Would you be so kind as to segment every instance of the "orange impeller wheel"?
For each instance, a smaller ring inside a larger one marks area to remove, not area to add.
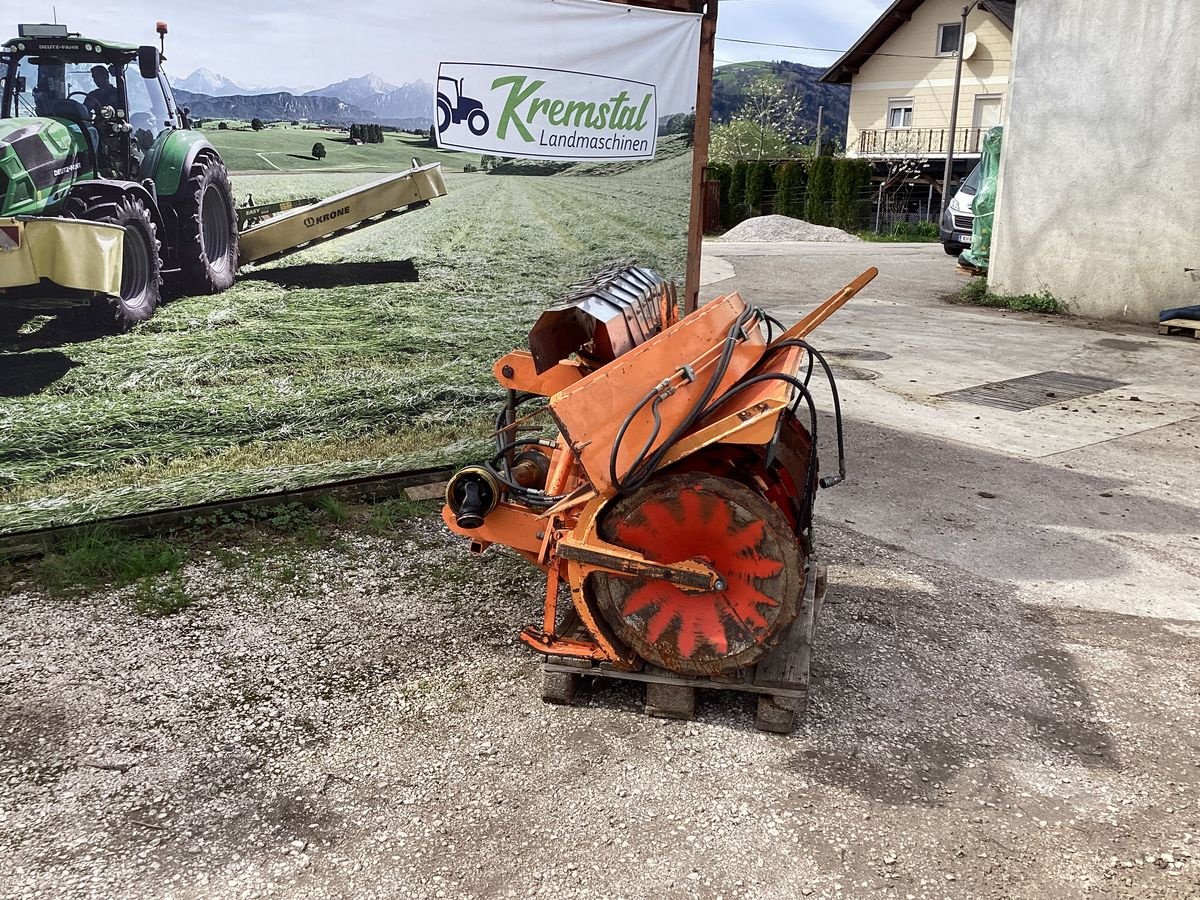
[[[724,590],[692,593],[659,579],[623,577],[602,572],[592,573],[585,588],[618,637],[647,662],[687,675],[711,675],[752,665],[774,644],[798,613],[804,586],[803,555],[797,537],[780,511],[749,487],[728,479],[699,474],[680,474],[658,477],[610,508],[600,525],[599,534],[605,541],[640,552],[648,559],[667,564],[693,559],[712,566],[724,582]]]

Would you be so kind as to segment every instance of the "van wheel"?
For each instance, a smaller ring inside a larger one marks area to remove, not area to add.
[[[236,214],[232,191],[225,166],[217,159],[207,155],[192,165],[179,212],[180,234],[179,258],[183,290],[190,293],[218,293],[227,289],[234,283],[238,261],[238,236]]]

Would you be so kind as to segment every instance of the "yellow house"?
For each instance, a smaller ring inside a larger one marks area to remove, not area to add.
[[[895,0],[873,25],[820,79],[825,82],[851,85],[847,142],[847,155],[877,159],[898,158],[944,159],[951,142],[950,123],[962,10],[969,0]],[[955,158],[978,159],[981,137],[990,127],[1001,123],[1008,90],[1015,0],[979,0],[968,15],[957,124],[953,138]]]

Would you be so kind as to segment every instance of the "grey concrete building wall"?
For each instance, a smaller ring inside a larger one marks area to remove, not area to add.
[[[1200,283],[1185,273],[1185,267],[1200,267],[1200,3],[1195,0],[1019,0],[1014,38],[1014,64],[1006,122],[989,287],[1004,294],[1049,291],[1080,315],[1150,322],[1163,307],[1200,303]]]

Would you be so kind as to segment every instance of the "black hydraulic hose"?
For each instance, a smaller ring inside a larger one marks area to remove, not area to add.
[[[823,355],[803,339],[791,339],[779,343],[776,347],[796,346],[806,350],[810,357],[810,375],[813,358],[821,364],[830,386],[834,409],[836,435],[838,451],[838,476],[821,479],[821,487],[831,487],[845,480],[846,475],[844,441],[844,431],[839,392],[837,388],[836,381],[831,368]]]
[[[733,386],[727,391],[705,411],[706,416],[742,390],[754,384],[772,380],[784,381],[798,390],[798,397],[786,408],[794,415],[794,408],[802,398],[808,406],[810,419],[810,444],[809,467],[806,489],[805,522],[811,513],[814,503],[817,484],[818,450],[818,421],[815,403],[806,384],[795,376],[780,372],[767,372],[749,378]]]
[[[701,396],[694,402],[690,411],[650,457],[646,458],[644,452],[652,443],[648,443],[641,454],[636,457],[623,479],[616,478],[616,462],[621,440],[632,420],[653,394],[658,392],[658,388],[639,403],[626,418],[619,431],[610,455],[610,475],[614,485],[620,493],[627,494],[638,489],[647,481],[657,468],[662,459],[701,416],[726,373],[734,351],[739,333],[744,333],[746,324],[755,317],[763,315],[756,307],[747,307],[730,327],[721,356]]]

